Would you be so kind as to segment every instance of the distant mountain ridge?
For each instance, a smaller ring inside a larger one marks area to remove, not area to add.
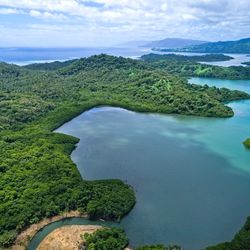
[[[195,40],[190,39],[174,38],[167,38],[162,40],[148,41],[130,41],[122,44],[121,46],[130,46],[134,47],[134,46],[138,47],[157,48],[159,49],[162,48],[174,49],[186,47],[186,46],[197,45],[205,43],[207,43],[207,41]]]
[[[207,41],[195,40],[190,39],[174,38],[166,38],[166,39],[155,41],[150,42],[143,45],[144,47],[157,48],[163,48],[174,49],[186,47],[188,46],[199,45],[206,43],[208,43]]]
[[[128,47],[143,47],[147,44],[151,42],[152,41],[130,41],[123,43],[118,46],[125,47],[123,46]]]
[[[170,51],[173,52],[184,52],[205,53],[250,53],[250,38],[244,38],[246,39],[242,39],[235,41],[226,41],[212,42],[200,44],[199,45],[185,46],[181,48],[177,48],[171,49],[166,47],[165,49],[157,49],[155,50],[166,52]]]

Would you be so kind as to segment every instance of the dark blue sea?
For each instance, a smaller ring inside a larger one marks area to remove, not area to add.
[[[26,48],[0,48],[0,61],[11,63],[19,65],[25,65],[35,63],[41,63],[57,61],[63,61],[85,57],[88,57],[94,55],[103,54],[101,53],[117,56],[132,58],[136,59],[143,55],[151,53],[167,54],[153,51],[149,48],[139,47],[109,47],[98,48],[94,47],[76,48]],[[234,58],[234,59],[228,61],[216,62],[206,62],[206,64],[221,66],[229,67],[230,66],[245,66],[241,63],[249,61],[249,57],[245,54],[226,54],[228,55]],[[176,53],[179,54],[191,56],[198,55],[204,55],[204,53]]]
[[[84,57],[88,57],[93,55],[105,53],[110,55],[128,57],[132,58],[136,58],[140,56],[151,52],[151,49],[143,48],[124,48],[120,47],[112,48],[96,48],[90,47],[92,48],[0,48],[0,61],[17,64],[20,65],[24,65],[32,63],[36,63],[58,61],[64,61]]]

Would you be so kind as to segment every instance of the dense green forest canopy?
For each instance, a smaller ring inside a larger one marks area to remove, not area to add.
[[[78,60],[76,59],[72,60],[64,61],[63,62],[57,61],[49,63],[39,63],[29,64],[23,67],[25,68],[35,70],[46,70],[50,71],[51,70],[55,70],[61,68],[62,68],[71,64],[76,61]]]
[[[204,43],[196,45],[186,46],[181,48],[173,49],[166,49],[165,51],[185,52],[207,53],[250,53],[250,38],[246,38],[241,40],[233,41],[226,41],[212,42]]]
[[[189,77],[193,76],[198,77],[207,77],[225,79],[231,79],[235,80],[240,79],[250,79],[250,67],[239,66],[235,66],[225,67],[208,65],[199,63],[191,56],[169,55],[149,54],[141,57],[142,60],[146,62],[151,66],[157,69],[160,69],[172,74],[179,76]]]
[[[188,77],[196,76],[197,77],[207,77],[225,79],[250,79],[250,67],[236,66],[227,67],[215,66],[207,65],[196,62],[195,56],[186,56],[171,54],[160,55],[158,54],[149,54],[141,57],[142,60],[146,62],[152,67],[156,69],[160,69],[165,71],[174,75]],[[249,139],[243,143],[248,147],[249,143]],[[214,55],[205,55],[205,57],[212,58],[210,57]]]
[[[129,244],[129,240],[124,231],[124,230],[116,228],[103,228],[105,229],[100,229],[96,231],[92,234],[85,233],[83,236],[86,242],[85,243],[86,250],[124,250],[125,247]],[[149,245],[138,247],[134,250],[181,250],[181,247],[177,246],[166,246],[162,245],[158,244],[160,245]]]
[[[173,54],[162,54],[164,55],[159,55],[163,58],[169,60],[174,60],[190,62],[209,62],[224,61],[228,61],[234,59],[233,57],[227,55],[221,54],[213,54],[197,55],[189,56],[185,55]],[[153,60],[155,55],[155,60],[159,59],[157,58],[158,54],[148,54],[151,55],[151,59]],[[162,49],[160,51],[164,52],[166,50]]]
[[[0,159],[0,247],[11,245],[17,234],[26,227],[44,218],[56,215],[63,211],[76,210],[88,213],[91,218],[103,218],[113,220],[119,220],[132,209],[135,203],[135,196],[131,187],[118,180],[89,181],[83,180],[70,158],[70,154],[79,140],[73,137],[52,132],[59,126],[86,110],[99,105],[107,105],[118,106],[138,111],[173,113],[202,116],[227,117],[234,115],[232,109],[224,105],[226,101],[249,98],[248,94],[242,92],[196,85],[189,85],[184,78],[172,75],[152,65],[142,61],[104,55],[100,55],[67,62],[58,62],[50,64],[38,64],[25,67],[0,63]]]
[[[92,234],[85,233],[84,235],[85,243],[86,250],[124,250],[126,246],[127,246],[129,242],[128,238],[125,233],[124,230],[116,228],[105,228],[103,229],[99,229]]]

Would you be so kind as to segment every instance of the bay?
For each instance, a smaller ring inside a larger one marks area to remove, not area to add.
[[[79,137],[80,141],[76,149],[72,154],[72,159],[76,164],[83,178],[91,180],[97,179],[118,178],[123,180],[133,186],[136,192],[137,204],[130,214],[123,219],[120,226],[124,228],[129,237],[132,246],[155,243],[180,244],[187,250],[197,250],[210,245],[231,239],[243,224],[246,218],[250,213],[250,152],[242,146],[242,141],[250,136],[250,100],[234,102],[229,104],[235,111],[235,117],[224,119],[193,117],[174,115],[146,114],[137,113],[118,108],[108,107],[98,107],[84,113],[59,128],[55,131]],[[249,92],[250,81],[232,81],[216,79],[192,78],[189,82],[204,84],[229,87],[233,89],[240,89]]]

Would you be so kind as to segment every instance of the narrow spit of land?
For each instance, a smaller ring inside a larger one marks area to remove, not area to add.
[[[63,250],[78,250],[80,246],[84,243],[84,238],[81,236],[87,233],[93,233],[98,229],[102,228],[101,226],[95,225],[72,225],[70,226],[64,226],[56,229],[48,235],[45,238],[39,245],[37,249],[38,250],[58,249]]]
[[[86,218],[87,220],[88,216],[85,214],[81,214],[80,212],[76,211],[71,211],[50,218],[46,218],[38,223],[34,224],[33,224],[23,231],[18,235],[13,246],[12,247],[13,250],[25,250],[27,247],[30,241],[36,234],[36,233],[47,225],[54,222],[64,219],[69,218],[79,217]]]

